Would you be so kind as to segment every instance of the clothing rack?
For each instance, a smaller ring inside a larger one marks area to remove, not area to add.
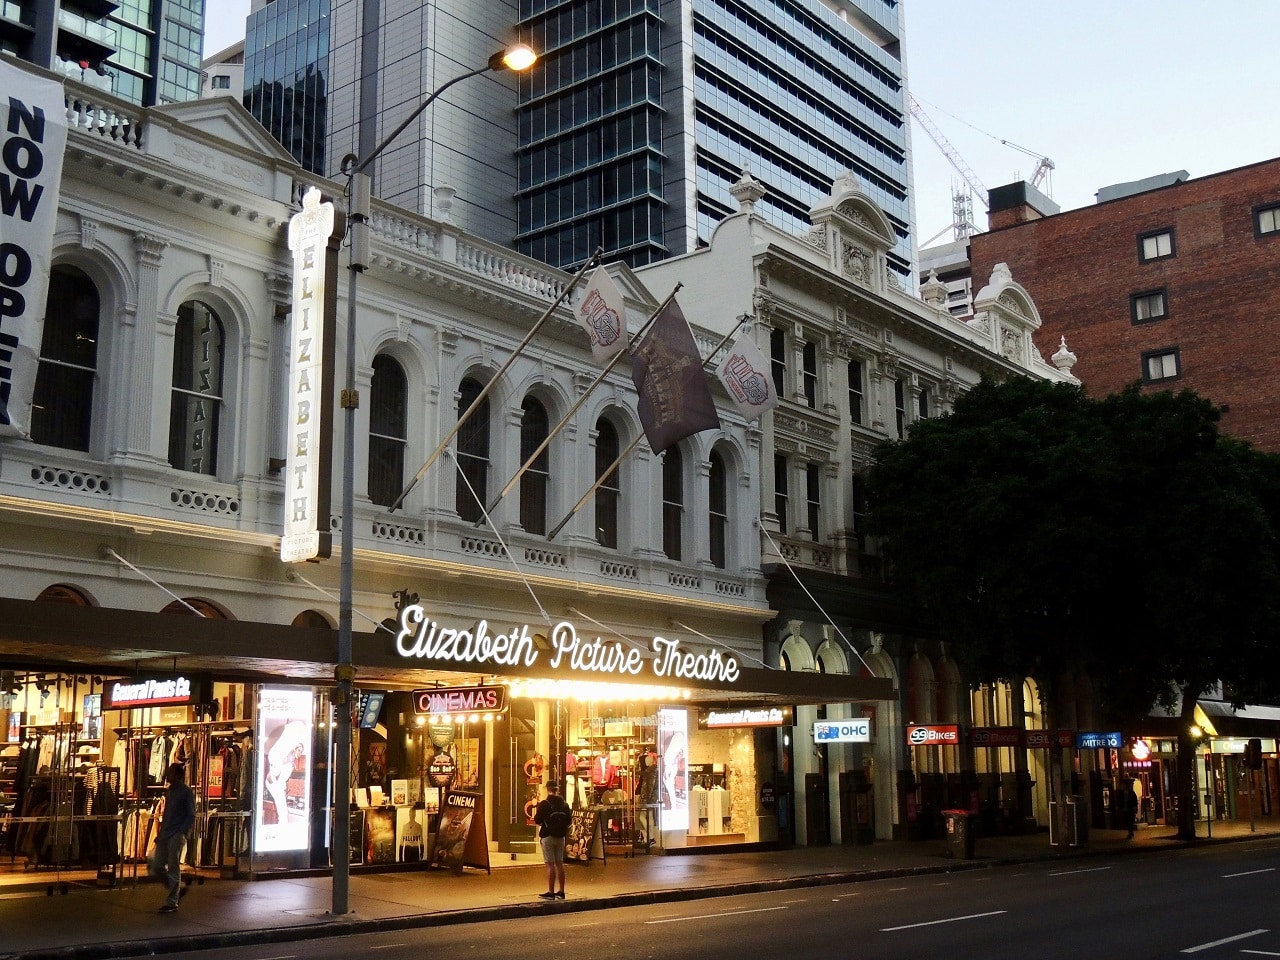
[[[242,748],[246,740],[252,741],[252,729],[246,722],[202,720],[198,721],[117,726],[112,728],[118,739],[116,750],[124,743],[124,787],[122,844],[125,859],[137,864],[145,861],[153,833],[163,814],[163,771],[171,762],[183,763],[196,799],[196,819],[183,861],[194,870],[228,864],[238,873],[241,855],[247,851],[249,818],[241,806],[251,801],[252,789],[245,789],[246,777],[251,774],[252,750]],[[226,781],[228,753],[232,749],[237,756],[235,784]],[[157,759],[156,748],[165,750],[163,758]],[[233,856],[225,855],[230,845]]]

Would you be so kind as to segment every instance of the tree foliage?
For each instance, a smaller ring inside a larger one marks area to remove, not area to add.
[[[1220,680],[1236,703],[1276,700],[1280,693],[1280,557],[1280,459],[1219,434],[1217,408],[1191,391],[1142,393],[1137,385],[1102,399],[1089,399],[1078,387],[1015,378],[1000,384],[986,379],[959,400],[950,416],[916,422],[906,439],[880,445],[867,479],[870,532],[882,538],[894,583],[932,622],[939,637],[950,642],[970,683],[1038,676],[1045,690],[1066,670],[1083,669],[1098,682],[1107,708],[1117,723],[1147,714],[1154,702],[1189,707]]]

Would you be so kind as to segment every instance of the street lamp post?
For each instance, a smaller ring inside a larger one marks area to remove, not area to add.
[[[458,82],[491,71],[529,69],[538,57],[526,44],[515,44],[491,56],[485,66],[456,76],[435,89],[404,121],[363,159],[351,154],[343,160],[341,172],[347,177],[347,219],[349,243],[349,271],[345,379],[341,397],[344,419],[342,514],[338,643],[333,702],[336,708],[337,737],[336,742],[335,828],[332,842],[333,872],[331,915],[345,915],[349,908],[352,705],[355,671],[352,646],[355,416],[359,398],[355,386],[357,276],[368,267],[371,182],[364,170],[440,95]]]

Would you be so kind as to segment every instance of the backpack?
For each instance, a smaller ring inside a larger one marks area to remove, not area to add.
[[[558,802],[551,805],[546,815],[542,826],[544,835],[550,837],[563,838],[567,836],[569,826],[571,818],[571,812],[566,802],[561,798],[555,798]]]

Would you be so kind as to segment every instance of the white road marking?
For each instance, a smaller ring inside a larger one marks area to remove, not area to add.
[[[1212,942],[1184,949],[1180,952],[1187,954],[1194,953],[1213,948],[1229,943],[1245,939],[1268,932],[1268,929],[1259,929],[1225,938]]]
[[[1280,952],[1263,951],[1259,950],[1242,949],[1240,952],[1246,954],[1280,957]]]
[[[1223,875],[1223,879],[1232,878],[1252,875],[1269,872],[1273,872],[1276,868],[1272,867],[1273,868],[1265,868],[1249,871]]]
[[[856,892],[842,895],[832,898],[833,902],[835,902],[843,899],[855,897],[859,896],[859,893]]]
[[[905,891],[909,888],[902,886],[904,887],[891,888],[886,892],[898,892]]]
[[[1112,869],[1112,867],[1108,866],[1106,867],[1086,868],[1075,870],[1056,872],[1047,875],[1053,877],[1105,871]]]
[[[296,955],[281,955],[276,957],[262,958],[260,960],[296,960]]]
[[[406,946],[406,943],[392,943],[390,944],[372,945],[368,948],[372,950],[391,949]]]
[[[885,928],[881,928],[881,932],[892,932],[960,921],[994,916],[1006,914],[1005,910],[993,911],[911,924]]]
[[[770,907],[726,912],[694,916],[678,917],[667,919],[658,919],[646,921],[648,925],[697,920],[701,920],[732,916],[775,911],[788,909],[784,906]]]

